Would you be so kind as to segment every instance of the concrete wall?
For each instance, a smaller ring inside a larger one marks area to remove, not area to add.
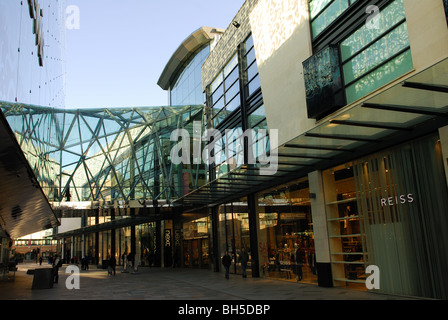
[[[269,129],[279,129],[279,145],[283,144],[305,132],[315,125],[315,120],[309,119],[307,115],[305,87],[302,62],[312,55],[311,38],[307,0],[284,0],[280,1],[268,0],[259,0],[250,14],[250,19],[264,101]]]
[[[439,0],[404,0],[405,9],[410,43],[415,73],[423,70],[448,57],[448,30],[443,1]]]

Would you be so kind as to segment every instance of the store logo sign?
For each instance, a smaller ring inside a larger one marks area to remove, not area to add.
[[[385,198],[382,198],[381,201],[381,206],[384,207],[400,205],[403,205],[408,203],[412,203],[414,202],[414,198],[413,194],[406,194],[408,195],[403,195]]]
[[[43,17],[43,11],[40,7],[39,0],[28,0],[29,9],[30,17],[33,21],[33,32],[35,35],[35,44],[38,48],[38,52],[39,66],[43,67],[44,46],[43,27],[42,23]]]
[[[165,247],[171,247],[171,230],[169,229],[165,229]]]

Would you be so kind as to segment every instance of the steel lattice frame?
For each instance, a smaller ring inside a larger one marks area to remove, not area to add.
[[[20,104],[0,102],[0,106],[17,138],[49,201],[57,202],[69,200],[73,202],[89,201],[140,200],[173,200],[206,182],[206,169],[204,165],[174,165],[170,160],[170,152],[175,142],[170,142],[170,136],[173,130],[183,128],[192,133],[194,120],[204,124],[204,106],[158,107],[94,109],[58,109]]]

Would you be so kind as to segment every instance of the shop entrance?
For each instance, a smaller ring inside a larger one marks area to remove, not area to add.
[[[231,264],[229,273],[243,275],[243,268],[240,259],[240,257],[243,247],[249,256],[246,272],[247,276],[252,276],[252,260],[250,241],[249,218],[248,211],[247,198],[241,198],[240,200],[219,206],[219,245],[221,258],[223,256],[225,251],[227,251],[231,257]]]
[[[307,177],[299,180],[272,188],[258,194],[258,204],[257,209],[259,217],[260,230],[258,239],[259,243],[260,261],[263,267],[262,272],[265,277],[294,281],[317,284],[317,274],[313,227],[309,194],[309,186]]]
[[[380,271],[380,292],[408,296],[415,296],[442,299],[448,298],[447,274],[448,256],[446,248],[448,244],[448,234],[444,231],[448,226],[448,208],[447,189],[439,136],[433,135],[394,147],[328,170],[323,173],[325,190],[333,279],[337,286],[353,286],[366,290],[366,266],[377,266]]]
[[[209,238],[201,238],[197,239],[183,240],[183,266],[189,268],[202,268],[206,269],[209,268]]]

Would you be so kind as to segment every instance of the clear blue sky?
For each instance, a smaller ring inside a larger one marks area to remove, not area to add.
[[[203,26],[227,28],[245,0],[76,0],[67,0],[67,5],[77,5],[80,13],[80,30],[67,30],[66,73],[66,108],[155,106],[167,105],[167,93],[156,84],[160,75],[169,59],[181,43],[185,39],[194,31]]]

